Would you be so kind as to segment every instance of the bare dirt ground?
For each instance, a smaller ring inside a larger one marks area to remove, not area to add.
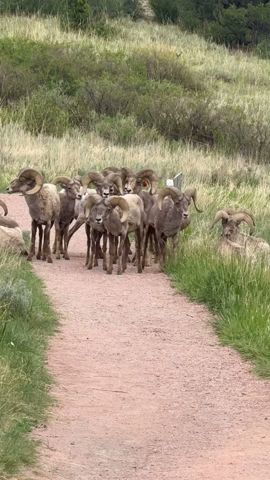
[[[35,436],[41,441],[40,460],[34,471],[25,475],[24,479],[71,480],[217,480],[270,480],[270,432],[269,383],[255,377],[247,363],[242,362],[237,353],[228,348],[220,347],[209,323],[210,316],[202,306],[189,303],[186,298],[175,293],[166,276],[149,269],[140,276],[130,267],[127,274],[108,276],[100,270],[88,271],[83,267],[85,246],[83,227],[70,245],[71,261],[54,261],[53,265],[34,260],[33,265],[36,272],[44,281],[49,295],[61,318],[60,332],[53,338],[48,356],[48,365],[57,383],[52,392],[58,402],[47,425],[35,431]],[[5,198],[13,215],[23,227],[29,229],[30,221],[23,197],[13,196]]]

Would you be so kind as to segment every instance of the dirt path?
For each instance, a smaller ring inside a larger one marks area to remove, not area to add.
[[[83,228],[70,245],[71,261],[55,261],[53,265],[35,261],[33,265],[38,275],[44,280],[54,304],[62,319],[60,333],[53,339],[49,354],[49,366],[58,384],[52,391],[60,404],[53,411],[47,427],[36,432],[36,436],[42,441],[40,464],[26,479],[69,480],[217,480],[270,480],[270,433],[269,383],[255,378],[248,364],[242,363],[234,351],[220,346],[208,323],[209,316],[203,307],[189,303],[183,296],[176,295],[165,275],[155,273],[148,270],[140,277],[131,269],[123,276],[107,276],[101,270],[87,271],[83,268],[84,236]],[[29,218],[23,197],[12,196],[7,199],[10,209],[23,228],[29,228]]]

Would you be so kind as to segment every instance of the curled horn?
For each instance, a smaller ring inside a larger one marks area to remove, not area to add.
[[[56,184],[62,184],[66,185],[71,182],[72,182],[72,179],[70,177],[64,176],[58,176],[54,179],[53,183]]]
[[[121,175],[117,173],[111,172],[107,175],[106,180],[106,181],[114,183],[118,189],[119,192],[122,196],[123,194],[123,185]]]
[[[25,194],[30,195],[32,195],[38,193],[42,187],[42,186],[44,182],[43,176],[36,170],[31,168],[26,168],[21,171],[19,175],[19,179],[22,180],[25,178],[33,179],[35,182],[35,186],[31,189],[25,192]]]
[[[195,208],[198,211],[196,212],[202,213],[203,211],[198,208],[197,205],[197,192],[196,188],[189,188],[185,190],[184,195],[190,199],[192,198]]]
[[[250,232],[253,233],[255,225],[253,217],[248,213],[246,212],[242,212],[238,211],[240,212],[235,213],[232,215],[231,216],[232,220],[233,220],[238,224],[239,224],[244,221],[246,223],[250,226]]]
[[[140,171],[136,174],[137,182],[140,183],[144,187],[150,188],[150,192],[151,194],[155,194],[157,190],[157,186],[159,178],[154,171],[155,170],[149,169],[145,169]]]
[[[97,172],[90,172],[82,177],[82,184],[84,191],[85,194],[86,190],[90,183],[94,183],[96,186],[103,183],[104,179],[103,175]]]
[[[175,187],[168,187],[161,189],[158,195],[158,207],[160,211],[162,208],[162,203],[165,197],[168,196],[169,196],[174,200],[181,197],[182,195],[180,191],[180,190]]]
[[[92,208],[93,208],[93,206],[100,202],[103,199],[97,194],[91,194],[85,199],[84,204],[84,211],[86,218],[88,218]]]
[[[3,209],[4,211],[4,215],[5,217],[8,213],[8,209],[6,203],[0,199],[0,205]]]
[[[219,210],[216,214],[213,222],[210,228],[211,230],[217,222],[221,220],[227,222],[230,216],[227,212],[226,210]]]
[[[107,205],[112,205],[110,206],[115,207],[117,206],[122,210],[123,214],[121,218],[120,219],[121,223],[123,223],[127,221],[129,210],[129,206],[126,200],[121,196],[112,196],[106,201]]]
[[[121,173],[121,169],[120,169],[117,167],[111,166],[113,167],[108,167],[103,170],[102,173],[105,177],[106,176],[111,173]]]
[[[248,215],[251,219],[253,223],[253,224],[250,230],[250,234],[254,233],[254,228],[255,230],[256,224],[255,219],[253,215],[249,210],[245,209],[240,209],[236,210],[232,208],[225,208],[227,209],[223,209],[230,215],[233,215],[241,213],[244,214]]]

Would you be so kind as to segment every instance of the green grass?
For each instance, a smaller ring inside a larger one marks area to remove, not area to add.
[[[0,424],[0,478],[5,479],[6,475],[16,473],[20,467],[32,464],[36,458],[36,443],[29,434],[33,428],[37,426],[45,420],[48,407],[52,400],[48,393],[51,379],[44,365],[48,338],[55,331],[56,318],[45,294],[41,283],[32,272],[31,267],[27,262],[14,256],[1,254],[0,259],[1,278],[0,283]]]
[[[190,248],[187,237],[176,259],[169,259],[167,267],[167,271],[176,289],[187,294],[192,300],[206,304],[214,314],[214,326],[222,343],[233,347],[240,352],[243,357],[252,361],[258,374],[270,378],[270,294],[269,290],[270,276],[269,265],[265,265],[265,262],[250,263],[242,259],[236,260],[225,260],[216,255],[212,248],[200,245]]]

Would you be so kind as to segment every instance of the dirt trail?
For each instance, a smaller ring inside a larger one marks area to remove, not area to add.
[[[175,294],[166,276],[147,269],[143,275],[137,275],[132,268],[123,276],[107,276],[101,270],[87,271],[83,268],[84,234],[83,228],[70,244],[71,261],[56,261],[51,265],[34,260],[33,266],[38,275],[44,280],[55,307],[61,315],[61,330],[53,339],[49,353],[49,367],[57,382],[53,392],[58,401],[46,428],[40,429],[34,434],[42,443],[39,466],[25,479],[70,480],[205,480],[270,480],[270,434],[269,383],[255,378],[249,365],[241,361],[238,354],[228,348],[221,348],[209,324],[209,315],[202,306],[189,303],[185,297]],[[29,228],[29,218],[23,197],[12,196],[6,199],[10,209],[23,228]]]

